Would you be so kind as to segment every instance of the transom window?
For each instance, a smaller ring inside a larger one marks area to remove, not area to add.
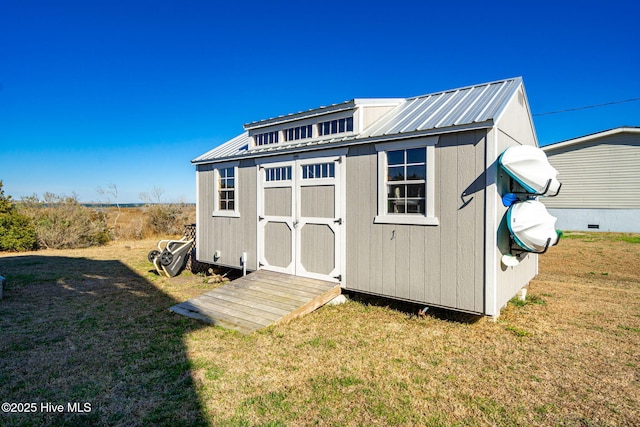
[[[255,144],[258,146],[273,144],[279,143],[279,131],[270,131],[272,132],[267,132],[259,134],[254,135]]]
[[[335,165],[332,161],[331,163],[307,164],[302,166],[302,179],[310,179],[335,178]]]
[[[312,136],[312,125],[307,125],[303,126],[300,126],[283,130],[285,141],[291,141],[309,138],[313,137]]]
[[[353,117],[344,118],[318,123],[318,134],[321,136],[340,133],[353,131]]]
[[[234,167],[219,169],[218,171],[219,175],[218,186],[218,210],[225,211],[231,211],[235,210],[235,178]]]
[[[282,167],[266,168],[265,171],[265,177],[266,181],[282,181],[291,180],[291,175],[292,169],[291,165],[286,167]]]

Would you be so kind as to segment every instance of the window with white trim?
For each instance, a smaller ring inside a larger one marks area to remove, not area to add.
[[[353,131],[353,117],[348,117],[344,118],[328,121],[318,123],[318,135],[321,136]]]
[[[300,126],[292,128],[288,128],[283,130],[285,141],[291,141],[303,139],[312,138],[312,125],[303,125],[305,126]]]
[[[312,179],[335,178],[335,165],[332,161],[331,163],[324,163],[308,164],[302,165],[302,179]]]
[[[387,161],[387,214],[391,215],[408,213],[425,214],[426,186],[426,147],[386,151]]]
[[[214,207],[213,216],[239,216],[238,207],[238,190],[237,183],[238,168],[236,164],[226,164],[214,169]]]
[[[376,149],[378,153],[378,215],[374,218],[375,223],[414,224],[419,225],[437,225],[439,220],[435,217],[434,172],[435,145],[438,140],[437,136],[413,141],[404,141],[376,144]]]
[[[219,196],[218,201],[219,201],[218,210],[234,210],[235,204],[235,180],[234,167],[219,169],[218,172],[219,175],[218,180],[219,184],[218,188],[219,188],[218,192]]]
[[[279,167],[265,168],[265,179],[267,182],[276,181],[286,181],[291,180],[292,166],[287,166],[285,167]]]
[[[267,132],[254,135],[255,146],[259,146],[273,144],[277,144],[279,141],[279,131],[270,131],[272,132]]]

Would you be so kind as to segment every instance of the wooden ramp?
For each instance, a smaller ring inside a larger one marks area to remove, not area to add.
[[[246,334],[276,323],[280,323],[311,312],[342,293],[339,284],[330,282],[263,270],[259,270],[170,308],[175,313],[207,322],[228,329],[233,329]]]

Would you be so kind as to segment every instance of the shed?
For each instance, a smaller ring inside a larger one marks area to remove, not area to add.
[[[640,232],[640,152],[640,127],[620,127],[548,145],[543,148],[551,164],[558,170],[563,182],[563,190],[556,198],[542,199],[551,214],[558,219],[557,226],[562,229],[580,231]]]
[[[197,178],[197,260],[213,264],[253,270],[264,269],[334,282],[347,290],[481,315],[497,316],[504,305],[537,274],[537,254],[526,254],[516,267],[502,266],[501,256],[510,252],[510,243],[501,196],[512,188],[511,178],[500,169],[496,160],[502,151],[515,144],[538,146],[522,78],[518,77],[409,98],[359,99],[246,124],[241,134],[193,160]]]

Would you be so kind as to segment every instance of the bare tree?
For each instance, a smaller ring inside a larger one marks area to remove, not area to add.
[[[140,192],[139,197],[142,201],[148,204],[156,203],[161,205],[162,201],[162,196],[164,193],[164,189],[160,188],[161,187],[154,186],[152,191],[148,193],[146,192]]]
[[[115,238],[117,223],[119,218],[121,214],[121,208],[119,202],[119,197],[118,199],[119,194],[117,185],[111,182],[106,189],[99,187],[97,189],[98,194],[103,197],[106,197],[107,203],[111,204],[111,198],[113,198],[113,202],[117,209],[117,213],[115,217],[113,227],[114,236]]]

